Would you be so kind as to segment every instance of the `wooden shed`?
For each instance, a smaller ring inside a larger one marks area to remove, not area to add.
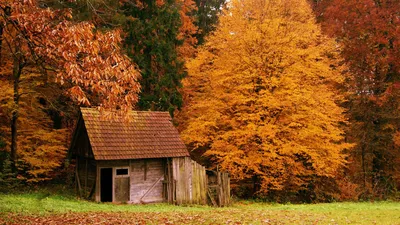
[[[108,121],[96,108],[81,108],[81,113],[76,127],[68,154],[69,159],[75,160],[75,180],[79,196],[103,202],[119,202],[136,203],[167,202],[179,204],[206,204],[210,199],[207,176],[205,168],[190,159],[188,150],[180,138],[178,132],[172,123],[168,112],[131,111],[129,123],[125,118],[114,118]],[[229,177],[227,176],[228,181],[220,182],[225,184],[221,189],[229,189]],[[228,190],[227,195],[228,200],[230,194]]]

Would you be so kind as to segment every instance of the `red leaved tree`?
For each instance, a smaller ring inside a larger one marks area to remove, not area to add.
[[[343,49],[342,54],[345,62],[349,67],[349,76],[348,89],[350,93],[348,107],[352,126],[348,133],[348,140],[353,141],[357,144],[351,153],[353,162],[350,167],[350,174],[354,181],[362,186],[365,193],[371,192],[381,194],[385,194],[400,187],[400,169],[398,164],[400,160],[399,147],[396,141],[400,127],[399,121],[400,117],[399,110],[399,103],[400,59],[400,2],[389,0],[326,0],[317,2],[316,7],[317,14],[321,20],[324,31],[335,37]]]

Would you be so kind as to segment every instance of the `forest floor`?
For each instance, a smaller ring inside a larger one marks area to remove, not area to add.
[[[136,205],[96,203],[77,199],[72,196],[37,192],[17,194],[0,194],[0,224],[129,224],[396,224],[400,224],[400,202],[366,202],[354,203],[350,202],[342,203],[310,204],[278,204],[241,201],[235,202],[232,206],[223,208],[215,208],[207,206],[178,206],[163,204]]]

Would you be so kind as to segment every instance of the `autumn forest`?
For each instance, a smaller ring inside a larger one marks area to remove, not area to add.
[[[239,199],[253,198],[281,202],[319,202],[397,198],[400,181],[400,2],[389,0],[0,0],[0,191],[53,183],[74,187],[73,161],[66,160],[67,150],[70,144],[81,106],[96,107],[111,117],[133,110],[169,112],[192,158],[208,168],[230,172],[232,194]]]

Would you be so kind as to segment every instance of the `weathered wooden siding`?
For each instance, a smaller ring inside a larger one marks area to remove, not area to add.
[[[172,158],[167,158],[165,164],[165,172],[163,184],[163,189],[164,199],[169,203],[175,203],[176,199],[176,181],[174,180],[173,173],[173,165]]]
[[[192,196],[191,203],[194,204],[207,204],[207,179],[206,174],[205,167],[202,166],[194,161],[192,161],[192,186],[191,190],[192,192]]]
[[[79,196],[85,198],[90,199],[93,197],[95,185],[96,177],[96,161],[92,159],[82,158],[77,157],[76,159],[75,170],[76,168],[75,174],[75,178],[77,191]]]
[[[175,185],[175,204],[206,204],[207,200],[206,196],[207,186],[207,182],[205,168],[193,161],[188,157],[184,157],[180,158],[172,158],[172,166],[173,178]]]
[[[130,200],[130,191],[129,193],[130,187],[130,178],[128,177],[115,177],[114,180],[114,190],[115,202],[129,202]]]
[[[96,197],[96,201],[100,201],[100,168],[113,168],[113,202],[144,203],[167,201],[176,204],[205,204],[209,201],[216,206],[225,206],[229,205],[230,199],[230,182],[228,173],[209,171],[206,174],[206,168],[187,157],[182,157],[178,158],[156,159],[98,161],[97,166]],[[129,168],[129,173],[125,176],[120,176],[116,175],[116,169]]]
[[[144,159],[140,160],[122,160],[98,161],[97,172],[100,178],[100,168],[113,168],[113,201],[116,202],[144,203],[155,202],[160,202],[164,201],[163,192],[164,168],[164,159]],[[116,176],[116,169],[129,168],[129,172],[127,176]],[[100,180],[97,178],[96,193],[96,201],[100,201]]]
[[[91,199],[94,195],[95,188],[96,182],[96,162],[94,159],[93,153],[89,142],[88,135],[86,129],[83,124],[83,120],[80,119],[77,125],[77,128],[74,134],[76,136],[75,143],[70,144],[75,147],[68,153],[68,159],[75,159],[75,179],[76,189],[79,196],[83,198]]]
[[[229,174],[225,172],[207,170],[208,185],[208,193],[207,193],[211,204],[215,206],[221,206],[219,207],[228,206],[230,203],[230,181]]]
[[[218,176],[218,192],[217,190],[218,196],[218,206],[228,206],[230,203],[230,181],[229,174],[225,172],[217,172]]]
[[[163,195],[164,166],[163,159],[144,159],[142,160],[131,160],[130,164],[131,171],[130,176],[131,180],[130,197],[130,201],[133,203],[138,203],[161,202],[164,200]]]
[[[83,158],[94,159],[94,157],[93,152],[91,148],[87,131],[83,123],[83,119],[79,119],[74,135],[75,137],[71,146],[74,146],[73,147],[68,153],[68,159],[75,159],[77,156]]]

